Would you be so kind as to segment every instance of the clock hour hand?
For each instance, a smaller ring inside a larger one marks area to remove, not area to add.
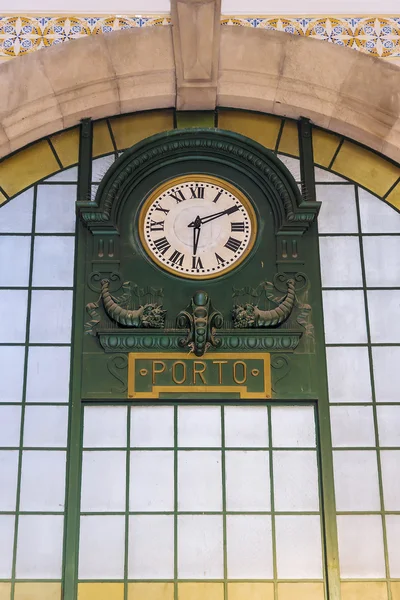
[[[233,206],[223,211],[210,215],[204,217],[200,219],[201,224],[204,224],[216,219],[220,217],[225,215],[229,215],[239,210],[239,206],[234,205]]]
[[[193,227],[193,255],[196,255],[198,244],[200,234],[201,224],[201,220],[199,216],[197,216],[195,220],[187,226],[189,227]]]

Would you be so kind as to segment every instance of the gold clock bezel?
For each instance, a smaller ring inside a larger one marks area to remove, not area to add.
[[[143,249],[152,262],[165,271],[183,279],[202,280],[213,279],[224,276],[242,264],[254,247],[257,235],[257,219],[255,210],[250,200],[237,187],[223,179],[213,176],[192,174],[173,178],[165,182],[150,193],[140,208],[138,224],[138,229],[140,241]],[[198,275],[178,272],[161,261],[150,251],[144,233],[145,218],[148,209],[155,199],[167,190],[174,187],[191,181],[197,181],[203,183],[209,183],[223,188],[227,191],[235,196],[243,205],[246,209],[251,223],[251,233],[247,248],[236,262],[221,272],[209,274],[204,274]]]

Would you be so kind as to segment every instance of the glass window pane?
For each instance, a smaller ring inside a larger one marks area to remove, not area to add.
[[[131,410],[131,445],[134,447],[174,447],[174,407],[162,407],[150,406],[148,407],[133,407]]]
[[[386,528],[388,548],[390,576],[393,578],[400,578],[400,546],[399,542],[400,538],[400,515],[386,515]]]
[[[315,452],[309,451],[273,451],[273,457],[275,510],[280,511],[318,511],[319,509],[317,460]]]
[[[321,269],[322,287],[362,287],[363,283],[362,279],[359,240],[355,237],[336,237],[319,237]]]
[[[37,198],[36,221],[35,229],[37,233],[75,233],[75,206],[77,195],[77,186],[72,184],[70,185],[46,185],[44,184],[37,187]]]
[[[217,406],[186,406],[178,408],[178,445],[181,447],[219,447],[221,444],[221,408]]]
[[[45,236],[47,237],[36,236],[34,246],[33,275],[32,285],[39,287],[73,287],[74,258],[74,249],[75,241],[74,237]]]
[[[280,515],[276,517],[276,538],[277,570],[279,579],[307,579],[322,578],[322,561],[320,517],[312,515],[300,515],[298,516]]]
[[[64,510],[65,487],[66,453],[63,451],[24,451],[22,459],[20,507],[21,511],[60,512]]]
[[[316,185],[317,200],[322,203],[318,218],[318,228],[320,233],[358,233],[358,228],[355,198],[355,191],[353,185]]]
[[[336,504],[337,511],[375,511],[380,510],[380,503],[376,451],[333,451]]]
[[[0,511],[14,511],[16,507],[16,494],[17,486],[18,464],[18,451],[0,451]]]
[[[16,447],[20,445],[21,414],[21,406],[0,406],[0,447]]]
[[[7,579],[11,578],[12,569],[13,549],[14,538],[15,518],[13,515],[0,515],[0,578]]]
[[[30,254],[31,238],[23,236],[0,236],[0,286],[5,287],[21,287],[28,286],[29,282]]]
[[[129,518],[129,554],[128,577],[134,579],[173,579],[174,575],[174,517],[165,515],[136,515]]]
[[[114,154],[96,159],[92,161],[92,182],[99,182],[101,181],[111,165],[113,164],[115,159]]]
[[[27,402],[68,402],[69,398],[70,356],[70,347],[30,347],[29,350],[27,382]]]
[[[383,483],[384,505],[386,511],[400,511],[400,451],[388,450],[390,451],[382,451],[380,455],[381,459],[382,477]]]
[[[269,456],[268,452],[258,451],[226,451],[225,456],[226,480],[226,502],[228,511],[270,511],[270,489]]]
[[[33,200],[34,189],[32,188],[14,198],[6,204],[0,207],[0,233],[30,233],[32,229],[32,222]]]
[[[3,402],[22,402],[22,392],[24,376],[25,347],[13,346],[0,346],[0,363],[2,366],[2,371],[0,379],[0,397]]]
[[[26,290],[0,290],[0,314],[4,316],[0,320],[0,343],[25,343],[26,333],[27,298],[28,294]]]
[[[400,343],[400,322],[398,318],[400,307],[400,290],[371,290],[367,292],[368,299],[369,317],[372,343]]]
[[[315,437],[315,429],[314,410],[312,406],[277,406],[271,408],[272,436],[272,443],[273,447],[315,447],[316,442]]]
[[[378,578],[385,577],[385,565],[381,516],[377,515],[341,515],[337,517],[340,567],[341,578]]]
[[[335,406],[330,408],[331,420],[332,441],[333,447],[362,447],[375,446],[375,431],[373,417],[372,407],[356,406]]]
[[[366,343],[367,339],[365,318],[364,297],[362,291],[336,290],[334,291],[323,291],[323,301],[325,334],[326,344]]]
[[[82,516],[80,523],[79,579],[96,579],[100,580],[115,579],[122,579],[124,575],[125,520],[125,516],[105,515],[99,516]]]
[[[373,236],[369,237],[363,236],[363,247],[367,286],[372,287],[400,287],[400,236],[395,237],[389,236]]]
[[[131,451],[130,468],[130,511],[172,511],[174,508],[174,455],[172,451]]]
[[[202,579],[223,578],[223,537],[222,516],[212,515],[182,515],[178,517],[178,577],[182,579]]]
[[[233,579],[265,579],[273,577],[272,541],[271,526],[271,517],[266,515],[227,515],[227,558],[228,578]]]
[[[285,165],[292,175],[296,182],[301,182],[300,160],[295,158],[286,156],[278,153],[279,160]]]
[[[217,451],[190,451],[184,452],[180,451],[178,454],[178,510],[183,511],[222,511],[222,474],[221,453]]]
[[[84,451],[83,455],[82,472],[81,507],[81,512],[99,512],[108,511],[115,512],[125,510],[126,498],[126,493],[125,489],[126,481],[126,452],[118,451]]]
[[[373,347],[372,350],[375,389],[376,398],[377,402],[400,402],[400,347]]]
[[[76,182],[78,178],[78,167],[71,167],[60,172],[46,179],[45,182]]]
[[[125,447],[127,443],[127,408],[122,406],[85,406],[84,420],[83,447],[97,447],[101,448],[114,447]]]
[[[68,414],[68,407],[60,406],[26,406],[25,411],[23,443],[25,447],[67,447]]]
[[[315,167],[314,171],[315,175],[315,180],[317,183],[322,182],[328,182],[347,183],[345,179],[336,175],[330,171],[323,169],[324,168]]]
[[[400,447],[400,406],[377,406],[377,415],[380,446],[396,446]]]
[[[330,402],[336,402],[340,403],[345,402],[372,402],[372,396],[370,378],[370,373],[368,349],[365,347],[326,347],[328,377],[329,397]]]
[[[393,208],[386,204],[380,199],[365,190],[359,188],[359,198],[361,222],[361,226],[363,233],[400,233],[400,215]]]
[[[16,573],[16,577],[23,579],[61,579],[63,535],[63,517],[51,515],[20,515],[19,520],[17,548]]]
[[[30,343],[71,343],[71,338],[72,304],[73,295],[72,291],[64,290],[33,290],[32,294],[30,330]]]
[[[266,407],[242,406],[224,406],[224,413],[225,435],[225,447],[268,447],[268,415]]]

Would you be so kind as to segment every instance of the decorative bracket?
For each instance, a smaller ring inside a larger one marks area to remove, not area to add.
[[[222,327],[223,323],[223,318],[221,313],[213,307],[210,299],[207,293],[203,291],[197,291],[192,298],[190,303],[187,308],[179,313],[177,319],[177,327],[181,329],[188,329],[188,335],[179,341],[180,347],[188,347],[197,356],[202,356],[211,346],[217,349],[221,344],[221,340],[215,338],[216,329]]]

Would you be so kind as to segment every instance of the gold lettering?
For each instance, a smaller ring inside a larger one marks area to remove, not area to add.
[[[206,381],[203,375],[206,369],[206,364],[202,361],[194,361],[193,364],[193,384],[196,384],[196,375],[199,375],[201,380],[203,384],[206,384]],[[197,369],[198,365],[199,366],[203,367],[201,369]]]
[[[162,361],[153,361],[152,364],[152,384],[155,385],[156,381],[156,375],[164,372],[166,368],[166,364]],[[156,365],[160,366],[162,368],[157,369],[156,370]]]
[[[223,364],[227,364],[228,361],[224,360],[217,360],[212,362],[214,363],[212,364],[217,364],[218,366],[218,383],[221,384],[222,384],[222,366]]]
[[[184,383],[186,379],[186,375],[187,371],[185,363],[181,361],[177,361],[173,363],[172,370],[172,378],[175,384],[176,384],[180,385]],[[181,379],[178,379],[176,372],[179,365],[182,366],[182,375]]]
[[[233,378],[236,384],[242,384],[246,382],[247,376],[247,368],[246,364],[242,361],[236,361],[233,365]],[[240,381],[237,375],[237,368],[240,364],[241,365],[243,369],[243,377]]]

